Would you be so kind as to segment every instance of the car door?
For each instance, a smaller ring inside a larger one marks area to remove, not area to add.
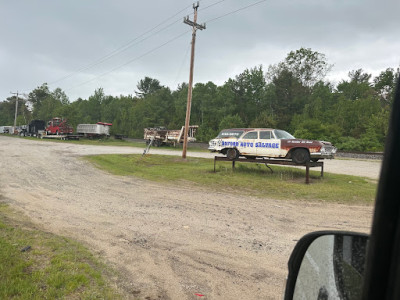
[[[256,143],[258,139],[258,132],[256,131],[250,131],[246,133],[238,140],[238,144],[237,148],[239,151],[241,155],[250,156],[255,156],[257,155],[256,150]]]
[[[270,157],[280,157],[281,155],[281,140],[276,138],[272,130],[263,130],[259,132],[259,138],[257,141],[256,146],[257,156]]]

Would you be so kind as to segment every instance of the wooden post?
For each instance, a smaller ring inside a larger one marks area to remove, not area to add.
[[[197,28],[201,30],[205,29],[205,25],[201,25],[197,24],[197,12],[199,5],[199,1],[198,3],[193,5],[194,11],[194,22],[190,21],[188,17],[184,19],[184,23],[192,26],[192,36],[191,51],[190,70],[188,90],[187,105],[184,133],[183,149],[182,154],[182,158],[186,158],[187,147],[189,127],[190,121],[191,106],[192,94],[193,76],[194,62],[195,49],[196,33]]]

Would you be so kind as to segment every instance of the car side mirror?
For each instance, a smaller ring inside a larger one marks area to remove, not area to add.
[[[365,234],[347,232],[327,231],[309,233],[299,240],[292,253],[288,263],[289,272],[287,280],[284,299],[313,299],[317,300],[338,299],[361,299],[362,287],[364,275],[367,248],[369,237]]]

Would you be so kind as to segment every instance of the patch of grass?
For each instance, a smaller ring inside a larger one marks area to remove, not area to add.
[[[271,166],[273,173],[263,164],[250,164],[236,163],[236,171],[232,170],[231,162],[217,162],[217,173],[213,173],[213,159],[189,158],[185,160],[179,157],[152,155],[143,156],[137,155],[100,155],[84,157],[100,168],[117,175],[130,175],[160,182],[182,182],[182,184],[188,184],[203,186],[217,191],[262,197],[280,199],[299,200],[322,201],[353,204],[373,204],[376,192],[377,184],[366,178],[353,176],[324,173],[324,178],[320,177],[320,171],[310,171],[310,185],[305,185],[305,168],[298,168]]]
[[[103,272],[112,272],[102,264],[82,245],[72,240],[35,229],[33,225],[22,219],[6,205],[0,203],[0,299],[121,299],[120,295],[110,287],[103,277]],[[28,251],[20,251],[28,246],[30,246]]]

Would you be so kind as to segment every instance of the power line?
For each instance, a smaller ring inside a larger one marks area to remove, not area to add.
[[[189,31],[186,31],[158,46],[148,51],[141,55],[129,60],[128,61],[101,74],[95,77],[80,84],[67,89],[67,91],[84,85],[104,76],[113,72],[116,70],[121,68],[148,55],[178,39],[187,33]],[[269,0],[262,0],[251,4],[232,11],[218,17],[205,21],[208,23],[218,20],[233,14],[247,9],[267,1]],[[217,2],[208,6],[203,9],[204,10],[225,1],[226,0],[221,0]],[[156,32],[158,33],[164,30],[164,28]],[[175,24],[177,20],[168,26]],[[159,27],[159,25],[156,26]],[[173,17],[169,18],[170,19]]]
[[[123,52],[136,45],[157,34],[165,30],[180,21],[180,19],[173,22],[162,29],[150,35],[145,38],[134,44],[133,43],[142,37],[151,32],[165,23],[178,15],[192,6],[188,6],[163,21],[145,32],[107,54],[91,63],[85,66],[81,67],[67,75],[59,79],[49,83],[49,85],[62,81],[71,77],[76,74],[94,67],[102,63]]]
[[[255,6],[264,2],[269,1],[267,0],[262,0],[260,1],[259,1],[249,5],[243,7],[230,12],[215,18],[207,20],[206,23],[210,23],[225,17],[233,14],[238,12],[249,8]]]
[[[188,44],[185,54],[179,69],[177,75],[175,79],[174,84],[177,84],[178,80],[179,77],[182,71],[184,65],[188,56],[188,55],[190,48],[190,44]]]
[[[89,64],[80,68],[73,72],[59,79],[49,83],[51,85],[69,78],[81,72],[92,68],[116,56],[132,47],[137,45],[143,42],[149,38],[167,29],[173,25],[181,21],[181,19],[176,20],[160,30],[155,32],[152,34],[141,40],[136,43],[133,43],[147,34],[151,32],[165,23],[181,13],[192,6],[188,6],[186,7],[165,20],[142,34],[114,50],[104,56]],[[227,0],[221,0],[217,2],[209,5],[201,10],[205,10]],[[202,0],[197,1],[201,2]]]
[[[152,53],[170,43],[178,39],[186,34],[191,31],[185,31],[164,43],[148,51],[143,54],[132,59],[118,66],[91,79],[80,84],[66,90],[70,90],[81,86],[93,81],[110,73],[129,64],[142,58]]]
[[[201,9],[199,9],[199,11],[203,11],[209,8],[219,4],[227,0],[221,0],[217,2],[209,5]]]

